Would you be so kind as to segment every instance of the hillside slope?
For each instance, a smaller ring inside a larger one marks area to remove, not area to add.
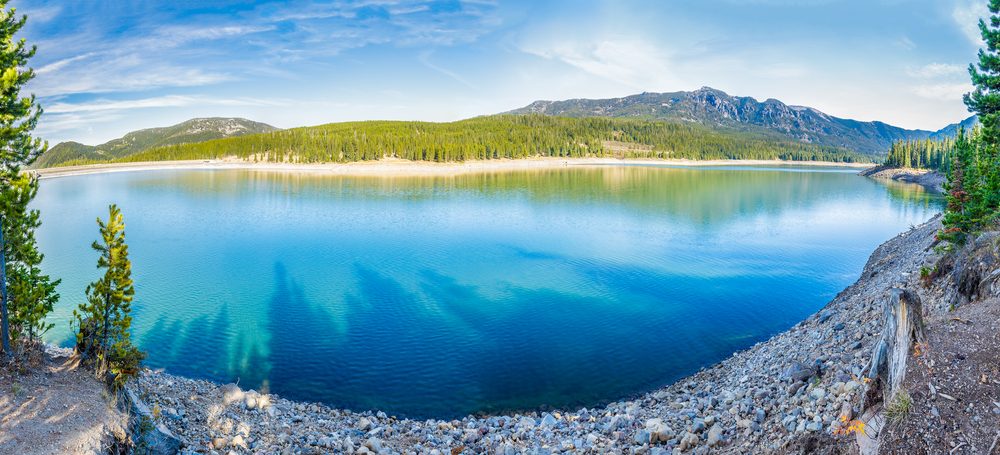
[[[124,136],[96,146],[90,146],[74,142],[62,142],[52,147],[34,163],[34,167],[39,168],[50,167],[77,160],[94,161],[103,161],[116,159],[152,148],[178,144],[200,142],[208,140],[274,131],[275,127],[241,118],[196,118],[168,127],[144,129],[128,133]]]
[[[849,162],[865,161],[865,157],[840,148],[819,146],[792,141],[772,133],[723,130],[687,123],[625,119],[498,115],[445,123],[398,121],[345,122],[202,142],[161,147],[130,155],[115,161],[125,162],[233,158],[255,161],[300,163],[342,162],[376,160],[389,157],[420,161],[448,162],[469,160],[510,159],[540,156],[564,157],[603,156],[638,158],[819,160]]]
[[[723,127],[754,131],[765,131],[782,135],[788,139],[810,144],[844,148],[870,155],[883,154],[894,141],[902,140],[923,139],[955,134],[958,125],[950,125],[939,131],[909,130],[877,121],[866,122],[835,117],[809,107],[791,106],[772,98],[759,103],[755,98],[733,96],[716,89],[705,87],[692,92],[646,93],[613,99],[574,99],[562,101],[536,101],[525,107],[508,112],[512,114],[538,114],[574,117],[622,117],[690,122],[712,127]],[[967,125],[975,120],[971,118],[961,122]]]

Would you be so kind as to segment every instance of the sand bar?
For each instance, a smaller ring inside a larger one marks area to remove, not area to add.
[[[361,162],[308,164],[286,163],[252,162],[234,159],[192,160],[99,164],[48,168],[35,170],[42,178],[49,178],[115,172],[154,170],[207,169],[239,169],[320,173],[334,175],[381,176],[386,177],[442,176],[472,173],[514,170],[558,168],[568,166],[640,164],[651,165],[690,166],[811,166],[869,168],[875,165],[870,163],[844,163],[813,161],[749,160],[667,160],[599,158],[557,158],[539,157],[513,160],[475,160],[443,163],[388,159]]]

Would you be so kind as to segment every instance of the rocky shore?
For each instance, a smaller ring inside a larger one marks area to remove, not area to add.
[[[130,386],[149,406],[156,421],[183,441],[183,451],[197,453],[503,453],[791,453],[820,444],[836,453],[853,447],[854,436],[845,435],[842,426],[858,414],[858,399],[864,388],[861,378],[883,324],[881,302],[893,286],[918,287],[920,269],[939,260],[931,247],[940,224],[939,216],[884,243],[872,254],[860,279],[842,292],[821,311],[787,331],[674,384],[632,400],[616,402],[600,408],[524,413],[483,418],[470,416],[459,420],[421,420],[399,419],[380,412],[352,412],[314,403],[293,402],[274,395],[242,390],[234,384],[221,385],[147,370]]]
[[[946,180],[946,176],[936,171],[923,169],[902,168],[882,166],[877,166],[861,172],[860,175],[876,179],[891,180],[908,183],[914,183],[923,186],[932,192],[943,193]]]

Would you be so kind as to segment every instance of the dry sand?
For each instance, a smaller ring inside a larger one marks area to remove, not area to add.
[[[823,166],[870,168],[873,164],[764,160],[625,160],[613,158],[530,158],[515,160],[490,160],[440,163],[390,159],[362,162],[309,164],[252,162],[234,159],[193,160],[102,164],[60,167],[35,170],[42,178],[49,178],[100,173],[168,169],[249,169],[254,170],[307,172],[337,175],[379,176],[388,177],[443,176],[472,173],[532,169],[547,169],[571,166],[630,164],[646,164],[680,166]]]

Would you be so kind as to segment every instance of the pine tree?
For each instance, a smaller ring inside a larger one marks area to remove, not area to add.
[[[982,215],[986,218],[992,217],[1000,206],[1000,162],[998,162],[1000,146],[1000,0],[989,0],[990,20],[979,19],[979,28],[986,47],[978,52],[978,64],[970,65],[969,70],[975,88],[973,92],[965,95],[964,100],[969,110],[978,114],[981,127],[977,148],[981,183],[981,188],[975,193],[970,193],[974,203],[982,207]],[[987,221],[985,218],[976,221]]]
[[[954,144],[954,152],[952,156],[952,163],[947,175],[947,205],[943,221],[944,231],[938,234],[938,238],[954,242],[961,242],[966,234],[972,229],[973,212],[975,208],[972,204],[971,195],[978,190],[975,157],[975,150],[978,133],[967,135],[964,130],[960,128]]]
[[[37,191],[38,181],[35,175],[21,172],[22,167],[30,164],[47,149],[47,144],[31,136],[42,110],[33,96],[21,96],[21,89],[35,74],[27,67],[28,61],[35,54],[35,47],[27,47],[25,39],[15,40],[15,36],[26,23],[27,16],[17,16],[13,8],[7,10],[7,0],[0,0],[0,112],[4,112],[0,119],[0,344],[8,357],[13,354],[10,342],[13,336],[21,335],[27,323],[29,338],[35,334],[34,329],[42,328],[39,324],[51,306],[40,302],[50,302],[59,297],[54,293],[55,283],[37,270],[43,256],[38,252],[33,232],[40,224],[38,212],[27,208]],[[19,320],[14,320],[13,315],[18,315]]]
[[[131,263],[128,257],[128,247],[125,241],[124,222],[120,209],[115,205],[111,205],[107,222],[97,218],[101,239],[92,243],[92,248],[100,254],[97,267],[105,270],[104,275],[86,288],[87,299],[74,313],[78,327],[77,340],[77,351],[85,361],[91,363],[98,374],[109,371],[115,375],[117,383],[138,372],[138,363],[146,356],[132,345],[130,339],[131,305],[134,295],[134,288],[131,276]]]

